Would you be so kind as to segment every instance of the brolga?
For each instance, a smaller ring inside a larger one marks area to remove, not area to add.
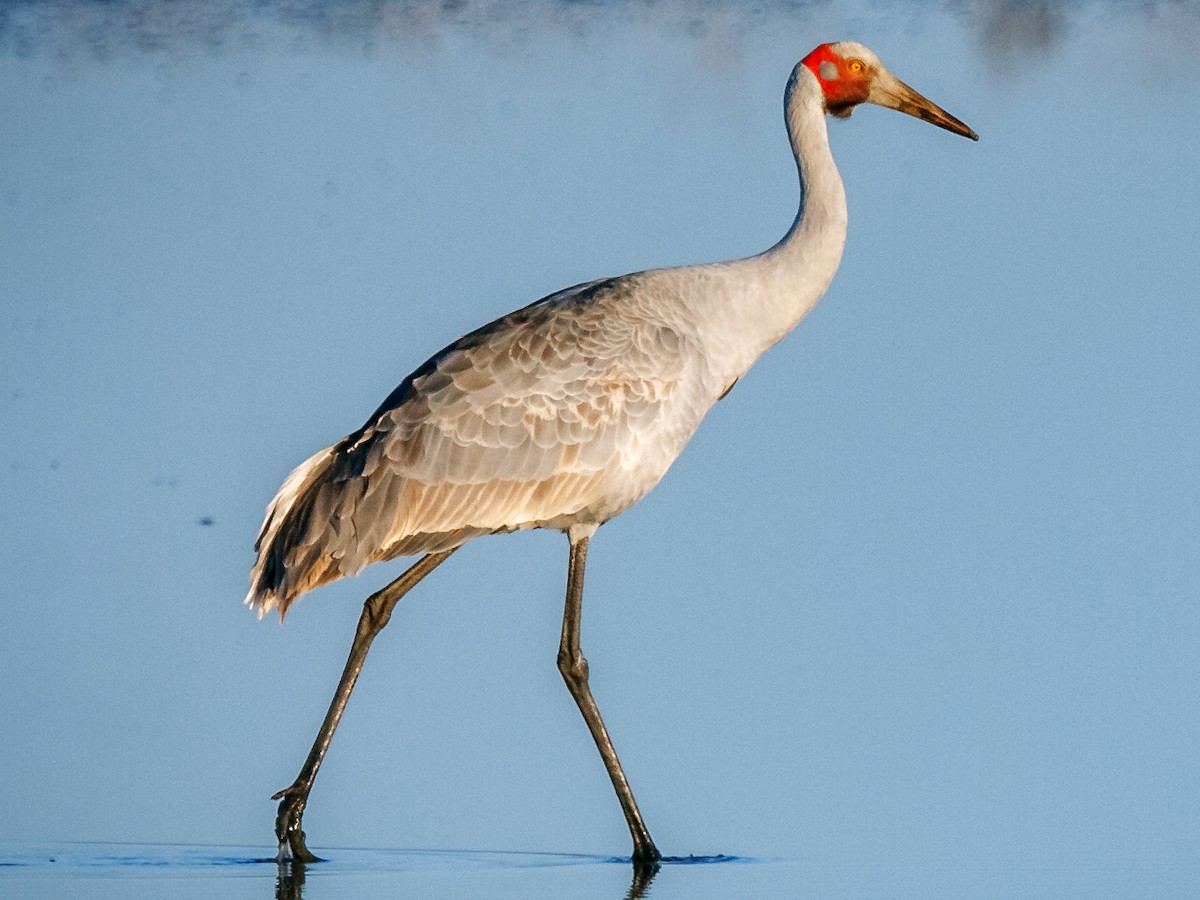
[[[660,481],[707,413],[762,354],[787,334],[820,300],[840,263],[847,227],[847,199],[828,144],[826,115],[846,118],[862,102],[887,106],[977,141],[975,132],[890,74],[870,50],[853,42],[820,45],[794,67],[785,94],[785,121],[800,177],[800,209],[783,239],[759,255],[733,261],[644,271],[580,284],[552,294],[465,335],[427,360],[400,384],[359,429],[301,463],[287,478],[266,511],[246,602],[262,615],[274,609],[283,617],[299,595],[379,561],[419,554],[416,564],[365,602],[342,678],[309,755],[294,783],[277,794],[276,834],[281,860],[312,861],[301,820],[315,777],[369,650],[400,598],[471,538],[535,527],[563,531],[569,546],[565,607],[557,664],[599,750],[631,833],[635,868],[660,859],[588,685],[588,665],[580,645],[581,605],[588,543],[599,527],[637,502]]]

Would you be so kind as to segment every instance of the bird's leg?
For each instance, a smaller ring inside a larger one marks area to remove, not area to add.
[[[355,637],[333,699],[305,763],[293,784],[275,794],[271,799],[280,800],[275,826],[280,862],[290,859],[305,863],[319,860],[307,848],[301,820],[315,777],[341,718],[374,638],[386,626],[397,603],[409,590],[453,553],[452,549],[426,555],[394,581],[366,599],[357,627]]]
[[[588,538],[571,539],[567,589],[561,641],[556,663],[572,696],[577,704],[592,735],[620,802],[633,840],[633,862],[635,866],[655,866],[661,857],[646,827],[588,684],[589,666],[580,648],[580,626],[582,595]]]

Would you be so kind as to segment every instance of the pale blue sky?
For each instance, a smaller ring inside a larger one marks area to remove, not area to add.
[[[592,541],[583,628],[595,691],[655,839],[665,852],[866,860],[944,859],[1040,865],[1134,859],[1153,864],[1192,859],[1197,835],[1200,651],[1197,450],[1200,428],[1198,15],[1185,3],[1137,9],[1096,1],[1010,24],[979,6],[832,4],[747,14],[718,4],[699,29],[675,6],[523,7],[512,19],[470,20],[335,22],[246,15],[207,42],[173,24],[158,43],[116,25],[87,29],[49,16],[38,32],[9,17],[0,39],[0,286],[0,722],[0,840],[269,843],[275,791],[295,777],[335,684],[363,597],[399,571],[386,565],[303,598],[283,627],[240,606],[262,510],[293,464],[357,426],[415,365],[469,328],[566,284],[640,268],[741,256],[769,246],[788,228],[798,198],[780,110],[789,67],[819,41],[852,37],[872,47],[896,74],[978,130],[978,145],[878,108],[830,125],[852,218],[843,268],[819,308],[718,406],[661,486]],[[628,835],[601,765],[555,667],[567,541],[540,533],[480,539],[407,598],[373,652],[305,815],[311,845],[627,853]]]

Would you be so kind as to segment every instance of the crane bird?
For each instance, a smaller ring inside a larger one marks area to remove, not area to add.
[[[341,681],[309,755],[295,782],[280,792],[276,826],[280,860],[314,861],[300,825],[311,787],[373,640],[403,595],[472,537],[531,528],[565,531],[569,544],[566,599],[557,664],[599,750],[631,832],[635,867],[660,860],[588,685],[588,665],[580,646],[581,605],[587,547],[598,527],[634,504],[659,482],[710,409],[765,351],[782,339],[817,303],[839,266],[847,229],[847,199],[829,148],[825,114],[846,118],[862,102],[893,108],[977,141],[977,133],[890,74],[870,50],[854,42],[822,44],[794,66],[785,94],[785,119],[802,186],[799,212],[783,239],[759,255],[733,261],[651,270],[579,284],[543,298],[460,338],[430,358],[400,384],[359,429],[304,461],[288,476],[265,513],[246,602],[261,615],[277,608],[281,619],[299,595],[379,561],[420,553],[421,558],[393,582],[366,600]]]

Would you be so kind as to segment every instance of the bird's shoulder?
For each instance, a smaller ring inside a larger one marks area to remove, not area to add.
[[[581,283],[560,290],[471,331],[440,350],[407,376],[369,418],[363,429],[390,418],[406,419],[424,409],[512,403],[529,396],[558,396],[570,388],[583,389],[598,378],[678,378],[687,339],[657,307],[645,286],[654,281],[650,271]]]
[[[549,295],[466,334],[429,358],[400,384],[361,427],[333,447],[343,478],[373,472],[383,457],[405,460],[403,468],[414,473],[443,468],[446,459],[459,456],[458,448],[472,447],[471,466],[482,465],[477,454],[495,452],[504,455],[504,465],[541,472],[558,469],[563,446],[589,446],[585,468],[599,467],[634,433],[649,439],[667,420],[670,402],[696,361],[685,334],[671,323],[656,301],[653,271],[581,283]]]

